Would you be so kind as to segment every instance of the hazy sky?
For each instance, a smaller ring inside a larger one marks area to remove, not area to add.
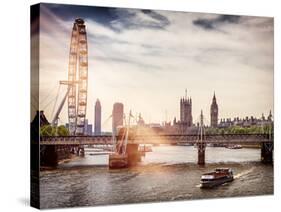
[[[102,130],[111,130],[111,121],[104,122],[111,115],[113,102],[123,102],[126,114],[131,109],[133,114],[141,113],[146,122],[162,122],[167,118],[170,122],[174,117],[179,118],[179,105],[180,97],[185,95],[185,88],[193,103],[193,120],[197,121],[202,108],[208,122],[210,118],[210,104],[215,90],[219,109],[219,118],[254,116],[260,117],[262,113],[268,114],[269,110],[273,110],[273,19],[265,17],[231,16],[211,14],[127,9],[43,4],[41,8],[40,27],[40,106],[50,120],[59,85],[59,80],[67,79],[69,48],[71,31],[75,18],[80,17],[85,20],[88,38],[89,64],[89,76],[87,117],[92,124],[94,119],[94,103],[99,97],[102,108]],[[67,103],[60,117],[62,123],[67,123]],[[66,87],[61,87],[58,103],[66,91]]]

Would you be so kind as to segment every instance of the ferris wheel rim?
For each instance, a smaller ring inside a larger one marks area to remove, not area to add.
[[[87,104],[87,99],[88,77],[88,49],[87,42],[86,27],[83,19],[76,19],[73,25],[71,36],[69,58],[68,79],[69,83],[68,104],[68,110],[69,130],[71,135],[83,135],[85,130],[85,124]]]

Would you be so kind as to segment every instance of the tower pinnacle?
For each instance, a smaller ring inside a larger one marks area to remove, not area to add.
[[[217,127],[218,123],[218,106],[216,100],[215,91],[214,93],[210,109],[211,123],[210,122],[211,127]]]
[[[214,90],[213,101],[216,101],[216,97],[215,92]]]

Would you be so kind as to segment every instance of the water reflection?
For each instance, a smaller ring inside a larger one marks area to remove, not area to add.
[[[141,165],[145,165],[157,163],[166,164],[196,163],[197,163],[197,149],[192,146],[168,146],[163,145],[159,146],[152,146],[152,152],[147,152],[145,156],[140,164]],[[206,147],[206,163],[216,163],[239,162],[243,162],[260,161],[260,149],[249,149],[245,148],[241,149],[229,149],[221,147]],[[61,163],[60,167],[87,166],[108,166],[108,155],[92,155],[86,153],[85,158],[78,158],[68,163],[62,164]]]
[[[242,149],[206,148],[206,166],[199,166],[196,164],[197,158],[197,151],[194,147],[164,146],[153,147],[153,152],[148,152],[139,166],[127,169],[119,170],[109,170],[107,166],[108,159],[108,155],[96,155],[98,156],[87,155],[83,158],[79,158],[68,163],[61,164],[57,169],[49,171],[42,171],[40,179],[41,205],[44,208],[114,204],[146,202],[180,200],[240,196],[273,194],[273,166],[260,163],[260,149]],[[235,177],[234,181],[214,189],[206,190],[199,189],[200,178],[203,173],[218,167],[229,167],[233,169]]]

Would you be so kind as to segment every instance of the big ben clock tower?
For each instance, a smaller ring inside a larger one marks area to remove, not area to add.
[[[211,127],[212,127],[216,128],[218,125],[218,105],[217,105],[215,93],[214,94],[210,110],[211,122]]]

